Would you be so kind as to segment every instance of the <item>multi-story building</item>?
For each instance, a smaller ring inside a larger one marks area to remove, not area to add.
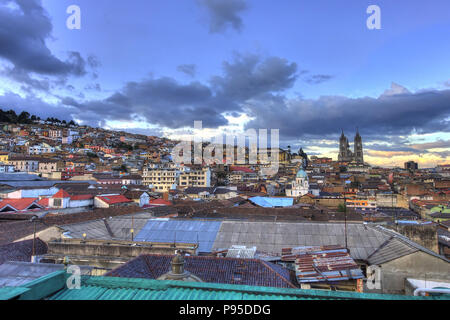
[[[185,168],[184,172],[181,173],[179,177],[179,187],[183,188],[192,187],[211,187],[211,172],[209,168],[205,167],[192,167],[190,168]]]
[[[147,186],[152,186],[156,192],[166,192],[172,189],[178,188],[197,187],[211,187],[211,172],[209,168],[195,167],[178,167],[174,164],[170,163],[171,164],[159,165],[152,164],[143,170],[143,184]]]
[[[15,171],[15,166],[13,165],[7,164],[0,162],[0,173],[14,173]]]
[[[33,146],[29,147],[28,152],[31,155],[35,155],[48,154],[55,153],[55,148],[50,146],[40,145],[35,145],[37,146]]]
[[[7,163],[9,158],[9,153],[7,152],[0,152],[0,162],[3,163]]]
[[[404,165],[405,170],[418,170],[418,163],[417,163],[413,161],[409,161],[408,163],[407,161]]]
[[[60,171],[63,169],[63,162],[59,160],[47,159],[41,159],[43,160],[39,161],[38,170],[39,173],[50,173]]]
[[[177,183],[180,172],[179,170],[172,168],[144,168],[143,173],[143,184],[147,186],[151,186],[157,192],[166,192],[177,187]]]
[[[16,170],[18,171],[25,172],[34,172],[38,171],[39,167],[39,163],[40,159],[39,158],[27,157],[12,157],[8,162],[8,164],[14,165]]]
[[[63,137],[63,133],[62,130],[49,130],[49,137],[51,138],[56,138],[54,139],[61,138]]]

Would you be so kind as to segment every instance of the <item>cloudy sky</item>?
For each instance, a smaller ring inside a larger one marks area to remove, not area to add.
[[[193,133],[209,138],[219,133],[237,134],[247,129],[280,129],[281,146],[303,147],[309,154],[336,157],[341,129],[352,141],[357,127],[364,139],[366,161],[374,165],[395,166],[409,160],[418,161],[423,168],[450,162],[450,25],[450,2],[446,0],[419,1],[413,0],[346,0],[344,6],[341,0],[113,0],[0,0],[0,108],[27,111],[44,118],[51,116],[95,126],[177,138]],[[381,10],[381,30],[369,30],[366,25],[368,5],[377,4]],[[81,7],[81,30],[71,30],[66,27],[67,9],[71,4]],[[203,121],[203,131],[192,131],[195,119]]]

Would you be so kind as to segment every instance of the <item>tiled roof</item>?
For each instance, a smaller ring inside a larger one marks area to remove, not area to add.
[[[121,203],[127,203],[134,202],[123,195],[105,195],[103,196],[99,196],[95,197],[106,203],[110,205]]]
[[[82,195],[78,195],[72,196],[71,195],[70,200],[76,201],[85,200],[89,200],[94,198],[94,195],[90,194],[80,194]]]
[[[56,194],[51,197],[55,199],[66,198],[70,198],[70,194],[63,189],[60,189]]]
[[[0,264],[9,261],[17,261],[30,262],[32,253],[33,240],[27,240],[19,242],[12,243],[0,246]],[[37,237],[35,244],[35,251],[37,255],[47,254],[47,245],[41,240]]]
[[[173,204],[169,201],[162,199],[153,199],[155,200],[150,200],[150,204],[153,205],[160,205],[169,206]]]
[[[129,206],[131,207],[121,208],[98,209],[91,211],[62,215],[47,215],[36,222],[36,231],[39,232],[53,226],[63,226],[71,224],[79,223],[118,216],[128,215],[133,212],[137,212],[140,208],[133,206]],[[30,221],[30,215],[24,216],[22,221],[6,222],[0,223],[0,244],[7,244],[33,234],[34,223]]]
[[[192,256],[185,256],[185,270],[195,275],[205,282],[229,284],[236,284],[285,288],[294,288],[297,287],[293,284],[291,274],[289,270],[261,260],[252,259],[223,258]],[[114,277],[137,278],[156,279],[169,271],[171,267],[171,261],[174,256],[166,255],[143,255],[131,261],[106,274],[106,276]]]
[[[18,211],[20,211],[28,209],[33,205],[39,206],[37,202],[38,198],[24,198],[20,199],[3,199],[0,203],[0,210],[4,209],[7,205],[13,208]]]
[[[230,167],[230,169],[232,172],[241,172],[250,173],[254,173],[254,170],[251,169],[246,167],[241,167],[234,166]]]
[[[38,204],[44,208],[47,208],[49,205],[49,198],[42,198],[42,199],[38,201]]]

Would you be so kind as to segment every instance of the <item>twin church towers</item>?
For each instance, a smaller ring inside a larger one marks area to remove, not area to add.
[[[341,162],[355,162],[359,164],[364,164],[363,147],[362,143],[362,139],[359,133],[358,128],[356,135],[354,139],[354,152],[351,151],[349,142],[347,138],[344,134],[344,132],[342,129],[342,134],[340,138],[339,154],[338,159]]]

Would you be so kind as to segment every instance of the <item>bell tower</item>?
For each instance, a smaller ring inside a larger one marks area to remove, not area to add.
[[[362,164],[364,163],[363,150],[362,138],[359,133],[359,129],[357,127],[357,131],[354,142],[354,153],[355,161],[360,164]]]

